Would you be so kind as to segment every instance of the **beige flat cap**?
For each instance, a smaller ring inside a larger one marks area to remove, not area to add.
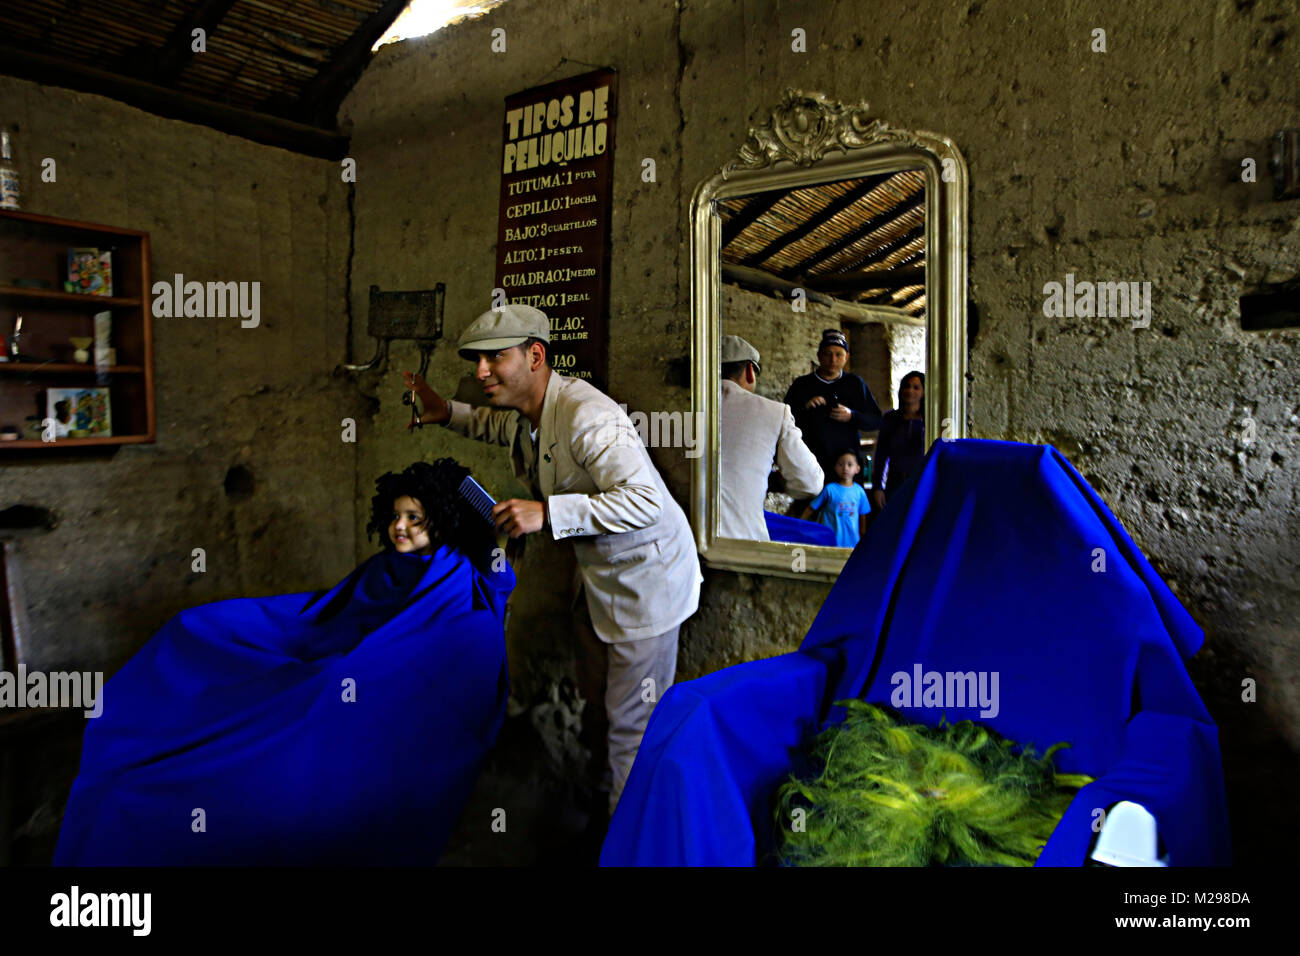
[[[744,361],[749,361],[754,364],[756,371],[761,371],[760,354],[757,349],[744,339],[735,335],[723,335],[721,341],[721,356],[720,360],[721,364]]]
[[[458,342],[458,353],[464,358],[473,360],[477,352],[488,352],[520,345],[530,338],[536,338],[549,344],[549,320],[545,313],[526,305],[509,304],[497,309],[492,309],[478,316],[461,335]]]

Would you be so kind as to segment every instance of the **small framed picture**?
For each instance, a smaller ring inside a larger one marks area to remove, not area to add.
[[[47,416],[54,420],[55,438],[77,438],[108,437],[112,436],[109,388],[47,388]]]
[[[67,254],[67,270],[68,280],[65,284],[65,291],[83,294],[106,296],[112,296],[113,292],[111,251],[102,252],[96,248],[70,248]]]

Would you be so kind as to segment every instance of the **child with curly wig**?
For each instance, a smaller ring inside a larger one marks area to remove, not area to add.
[[[441,545],[456,548],[478,564],[490,554],[496,544],[493,528],[460,493],[460,485],[471,472],[451,458],[441,458],[432,463],[415,462],[399,473],[389,471],[376,480],[377,492],[372,500],[372,514],[366,530],[368,539],[379,533],[385,548],[404,554],[432,555]]]
[[[382,534],[384,547],[328,591],[233,599],[190,608],[173,617],[104,687],[102,715],[86,728],[80,772],[67,805],[55,865],[427,865],[436,862],[467,802],[481,765],[502,724],[509,689],[504,640],[505,604],[516,581],[487,521],[458,492],[468,470],[448,458],[380,476],[367,532]]]

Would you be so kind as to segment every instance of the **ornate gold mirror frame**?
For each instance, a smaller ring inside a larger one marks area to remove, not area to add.
[[[847,106],[817,93],[788,90],[765,125],[751,129],[736,158],[696,189],[691,206],[692,404],[707,426],[705,453],[692,461],[691,518],[700,555],[710,566],[735,571],[828,581],[837,577],[850,552],[840,548],[721,538],[716,535],[720,452],[719,408],[720,356],[721,228],[716,203],[730,198],[777,189],[798,188],[904,168],[924,170],[926,197],[926,362],[925,419],[929,424],[927,444],[941,437],[958,438],[966,435],[967,168],[961,153],[948,137],[926,131],[897,129],[869,115],[866,102]]]

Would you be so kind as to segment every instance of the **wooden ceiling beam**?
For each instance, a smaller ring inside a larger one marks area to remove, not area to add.
[[[922,288],[901,302],[897,303],[897,307],[901,309],[906,309],[925,296],[926,290]]]
[[[872,289],[897,289],[925,282],[925,268],[920,268],[863,271],[808,278],[805,283],[807,287],[830,294]]]
[[[723,250],[745,230],[762,216],[771,211],[788,193],[784,190],[774,190],[769,192],[754,195],[742,209],[734,214],[722,224],[721,241],[720,249]]]
[[[880,246],[869,254],[856,261],[849,267],[854,270],[862,270],[867,267],[880,262],[886,258],[917,239],[924,237],[925,233],[924,225],[919,225],[909,231],[885,244]],[[847,273],[835,273],[834,276],[842,275]],[[897,266],[891,266],[890,269],[897,269]]]
[[[923,208],[925,200],[923,192],[907,204],[902,204],[869,219],[840,239],[792,267],[793,272],[806,273],[872,233],[919,208]]]
[[[384,4],[364,21],[352,36],[336,50],[329,63],[305,86],[296,103],[295,113],[299,120],[315,124],[336,125],[338,109],[369,61],[372,48],[409,4],[410,0],[385,0]]]
[[[925,289],[922,288],[898,302],[894,297],[897,291],[886,292],[860,301],[868,304],[886,306],[903,309],[912,304],[925,295]]]
[[[834,297],[808,289],[807,287],[766,270],[723,262],[720,267],[721,279],[726,282],[778,294],[783,298],[789,298],[794,289],[799,288],[803,289],[809,301],[828,306],[834,304]]]
[[[160,116],[208,126],[221,131],[301,154],[336,160],[347,155],[348,138],[336,130],[307,125],[216,103],[140,80],[119,75],[59,58],[31,52],[0,43],[0,73],[50,86],[67,88],[112,98]]]
[[[891,323],[925,327],[924,319],[909,315],[897,309],[873,307],[859,302],[848,301],[811,290],[799,284],[760,269],[723,263],[720,270],[723,282],[767,292],[775,292],[787,300],[795,288],[803,288],[810,303],[827,307],[840,317],[859,322]]]
[[[860,322],[903,325],[926,328],[925,317],[915,316],[890,307],[872,306],[853,301],[834,299],[833,311],[842,318]]]
[[[179,23],[157,53],[146,78],[160,86],[171,86],[193,58],[193,30],[203,29],[208,40],[234,4],[235,0],[205,0]]]
[[[820,212],[810,217],[797,227],[778,236],[761,249],[745,257],[742,261],[743,265],[758,266],[777,253],[810,234],[832,218],[852,206],[880,185],[892,177],[893,172],[866,177],[855,186],[833,200]],[[801,191],[797,189],[789,193]]]

